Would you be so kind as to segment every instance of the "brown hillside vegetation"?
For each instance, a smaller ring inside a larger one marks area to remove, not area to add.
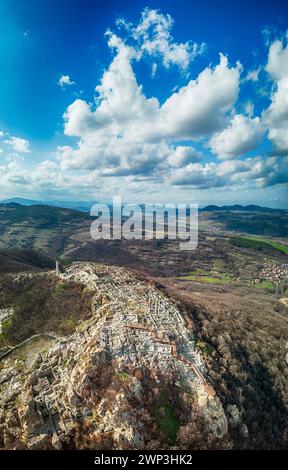
[[[277,301],[271,294],[260,294],[248,289],[223,290],[219,292],[207,288],[197,292],[197,286],[191,287],[191,283],[179,282],[165,280],[165,291],[176,299],[190,315],[199,339],[199,346],[204,352],[209,372],[209,376],[226,409],[234,402],[240,410],[242,425],[234,436],[234,447],[259,449],[287,448],[288,388],[288,368],[285,359],[288,331],[288,315],[277,312]]]
[[[49,257],[42,253],[41,253],[26,249],[19,249],[16,248],[12,249],[0,249],[0,274],[7,273],[29,271],[39,271],[45,269],[52,269],[55,265],[55,261]]]
[[[55,334],[64,335],[71,334],[79,323],[88,318],[91,313],[91,293],[81,285],[73,282],[67,282],[59,281],[53,273],[44,277],[38,276],[22,276],[17,279],[8,275],[0,277],[0,306],[13,306],[13,314],[11,319],[6,322],[4,330],[1,335],[1,340],[2,346],[13,345],[18,343],[26,339],[35,334],[52,332]]]

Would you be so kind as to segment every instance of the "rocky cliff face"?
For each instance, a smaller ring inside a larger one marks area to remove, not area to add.
[[[85,285],[93,294],[91,317],[80,324],[72,335],[58,338],[52,331],[50,335],[36,335],[14,349],[3,352],[0,361],[0,446],[6,448],[51,449],[75,448],[122,449],[209,447],[219,445],[228,436],[228,422],[220,401],[209,383],[202,358],[196,347],[192,331],[175,304],[152,284],[138,279],[135,275],[124,269],[93,264],[75,263],[61,275],[63,283],[72,281]]]

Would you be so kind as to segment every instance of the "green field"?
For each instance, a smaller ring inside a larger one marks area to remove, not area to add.
[[[209,283],[222,284],[229,284],[233,282],[235,280],[233,276],[227,273],[222,273],[218,272],[217,274],[212,272],[203,270],[204,269],[199,268],[199,269],[192,271],[191,271],[185,276],[181,276],[181,278],[179,279],[188,280],[199,282]]]
[[[288,247],[280,244],[276,242],[257,237],[252,236],[246,237],[240,236],[236,236],[234,237],[230,237],[229,242],[233,245],[238,247],[249,248],[256,250],[262,250],[272,248],[285,254],[288,254]]]
[[[274,283],[268,280],[264,280],[259,283],[254,285],[254,287],[259,288],[257,289],[262,289],[267,290],[271,292],[273,292],[275,291],[275,287]]]

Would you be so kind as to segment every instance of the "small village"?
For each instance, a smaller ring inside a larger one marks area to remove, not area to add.
[[[276,284],[277,285],[281,283],[287,279],[288,281],[288,263],[276,264],[272,264],[266,259],[264,261],[263,267],[259,275],[259,280],[265,280],[270,281]]]

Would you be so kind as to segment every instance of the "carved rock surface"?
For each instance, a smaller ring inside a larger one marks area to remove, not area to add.
[[[94,293],[93,311],[89,320],[79,324],[75,332],[66,338],[51,338],[45,351],[39,351],[36,346],[37,338],[26,344],[25,351],[29,348],[30,363],[23,361],[20,368],[16,366],[18,350],[1,360],[0,377],[0,440],[5,448],[49,449],[86,448],[138,449],[158,447],[182,447],[177,434],[177,429],[193,420],[196,405],[205,423],[208,441],[223,438],[228,434],[228,422],[220,401],[213,390],[206,375],[204,362],[195,345],[194,337],[177,306],[152,284],[142,280],[127,270],[115,267],[107,267],[90,263],[75,263],[61,275],[64,281],[69,280],[83,284]],[[173,421],[176,435],[167,435],[167,418]],[[35,357],[30,360],[35,348]]]

